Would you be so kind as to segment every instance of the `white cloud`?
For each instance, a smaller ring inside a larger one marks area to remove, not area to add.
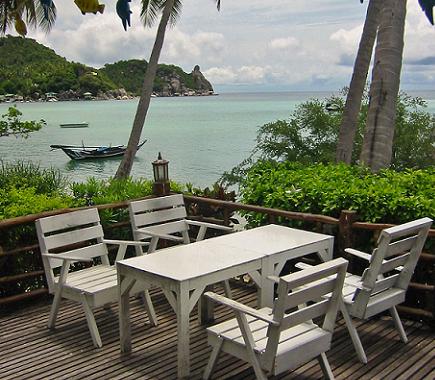
[[[349,54],[355,54],[358,48],[358,46],[361,36],[363,25],[362,24],[347,30],[342,28],[331,34],[330,41],[336,43],[338,48],[340,49],[342,53]]]
[[[292,37],[289,37],[285,38],[277,38],[270,41],[269,46],[273,49],[283,49],[291,47],[295,47],[299,46],[299,42],[296,38]]]
[[[235,82],[237,75],[234,70],[230,67],[211,67],[203,72],[206,77],[214,84],[226,84]]]
[[[221,62],[225,48],[225,39],[222,33],[206,32],[199,31],[192,34],[188,34],[177,28],[167,33],[165,46],[164,46],[162,54],[164,59],[171,60],[171,62],[179,62],[176,64],[182,64],[183,62],[195,60],[202,65]]]

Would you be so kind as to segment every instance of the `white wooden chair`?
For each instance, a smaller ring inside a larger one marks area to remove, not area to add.
[[[129,207],[130,217],[134,239],[138,241],[147,239],[150,243],[148,247],[147,253],[154,252],[160,239],[187,244],[191,242],[189,236],[189,230],[190,226],[199,226],[199,231],[194,241],[199,241],[204,239],[208,228],[221,230],[229,232],[232,228],[220,225],[187,219],[187,214],[182,193],[173,195],[130,202]]]
[[[347,265],[347,260],[339,258],[278,279],[278,295],[273,308],[264,308],[257,310],[222,296],[209,292],[205,295],[213,300],[229,307],[234,311],[237,317],[207,329],[209,343],[213,348],[209,361],[202,378],[209,379],[221,351],[228,353],[250,363],[254,370],[257,379],[263,380],[268,375],[277,375],[297,367],[315,358],[318,359],[325,377],[333,380],[333,375],[325,353],[330,348],[333,331]],[[327,293],[333,294],[328,298],[320,298]],[[314,323],[313,319],[319,317],[322,321]]]
[[[204,239],[208,228],[229,232],[234,230],[229,227],[200,221],[196,221],[187,219],[187,214],[182,193],[173,195],[130,202],[129,207],[130,219],[132,227],[134,239],[138,241],[145,241],[149,242],[147,253],[152,253],[157,249],[157,245],[160,239],[180,243],[187,244],[191,243],[189,235],[189,230],[190,226],[196,226],[200,228],[194,241],[200,241]],[[231,293],[228,281],[224,281],[224,286],[228,297]],[[142,247],[136,246],[137,255],[143,254]]]
[[[94,346],[101,347],[102,343],[95,320],[92,309],[98,307],[107,305],[118,300],[117,275],[115,265],[110,265],[106,243],[119,246],[115,261],[123,259],[128,245],[139,246],[148,244],[143,242],[111,240],[104,239],[104,235],[97,209],[85,209],[43,218],[36,220],[36,228],[46,277],[50,294],[55,294],[48,323],[48,328],[54,328],[61,299],[64,298],[80,302],[83,307]],[[145,306],[149,317],[153,325],[157,325],[157,320],[149,293],[145,289]],[[102,262],[87,268],[68,273],[72,263],[85,261],[92,262],[100,261]],[[138,286],[132,292],[144,291]]]
[[[366,260],[369,264],[361,276],[347,273],[343,293],[344,301],[340,307],[360,362],[367,363],[367,358],[356,330],[352,322],[351,317],[362,319],[367,319],[386,310],[390,312],[397,329],[403,342],[407,342],[406,334],[395,306],[404,302],[407,289],[432,223],[430,218],[423,218],[411,222],[385,229],[381,232],[372,255],[349,248],[345,250],[349,254]],[[308,265],[296,265],[301,268],[306,268]]]

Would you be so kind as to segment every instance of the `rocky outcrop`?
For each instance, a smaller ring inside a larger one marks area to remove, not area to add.
[[[196,65],[191,73],[195,87],[195,90],[200,92],[203,93],[213,92],[213,88],[211,84],[204,76],[201,72],[200,69],[199,65]]]
[[[197,64],[189,75],[183,72],[181,76],[178,68],[171,71],[166,71],[165,75],[160,75],[160,87],[153,93],[158,96],[176,96],[213,95],[213,88],[211,84],[200,71],[200,68]]]

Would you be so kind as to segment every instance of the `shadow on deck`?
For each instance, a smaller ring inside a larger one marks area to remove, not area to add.
[[[0,380],[33,379],[176,379],[177,348],[175,315],[160,290],[154,290],[152,295],[159,321],[159,327],[151,327],[143,307],[138,300],[132,299],[131,315],[132,325],[132,353],[120,354],[117,312],[117,304],[108,310],[99,309],[95,312],[103,343],[103,348],[97,349],[93,347],[81,307],[76,303],[65,301],[61,304],[56,331],[51,331],[46,328],[50,306],[48,301],[0,318]],[[359,363],[342,319],[338,319],[331,350],[327,355],[336,379],[435,379],[435,332],[424,325],[414,321],[403,321],[409,340],[408,344],[403,344],[395,330],[391,319],[385,316],[362,323],[357,322],[358,330],[369,361],[367,365]],[[195,309],[191,317],[191,339],[190,343],[192,379],[200,379],[210,353],[204,326],[198,325]],[[255,379],[252,369],[243,362],[225,354],[220,357],[213,379]],[[318,379],[322,377],[318,362],[314,360],[292,372],[276,377],[280,379]],[[234,290],[234,298],[255,307],[256,295],[252,289],[237,286]],[[229,311],[219,306],[216,310],[216,323],[232,317]]]

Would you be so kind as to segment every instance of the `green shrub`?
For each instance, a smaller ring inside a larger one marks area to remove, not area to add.
[[[409,169],[402,172],[398,172],[391,170],[384,170],[377,174],[371,173],[368,169],[357,166],[352,166],[328,164],[318,164],[306,166],[299,163],[280,163],[269,161],[260,161],[251,167],[241,185],[241,199],[245,203],[292,211],[327,215],[338,218],[341,210],[353,210],[357,212],[360,221],[371,222],[401,223],[424,216],[435,218],[435,200],[433,196],[433,190],[435,186],[435,168],[415,170]],[[251,223],[257,224],[263,222],[263,217],[251,214],[247,216]]]
[[[18,189],[13,187],[12,188],[0,190],[0,219],[6,219],[26,215],[38,213],[46,211],[71,207],[73,204],[73,198],[64,195],[44,194],[38,193],[36,189],[32,187],[22,188]]]
[[[13,163],[6,163],[0,160],[0,188],[4,189],[9,188],[26,188],[30,187],[34,188],[37,194],[51,194],[64,191],[66,186],[67,180],[60,172],[58,169],[51,168],[47,169],[43,169],[38,165],[31,162],[20,161]]]

